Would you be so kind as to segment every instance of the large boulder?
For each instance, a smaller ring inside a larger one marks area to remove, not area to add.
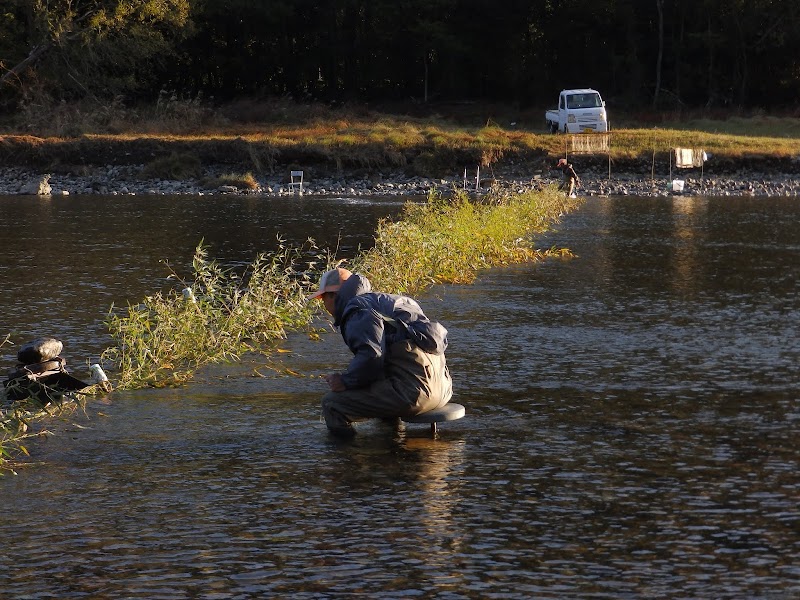
[[[31,180],[22,186],[19,193],[23,195],[31,195],[48,196],[53,192],[49,182],[51,176],[49,173],[45,175]]]
[[[37,339],[22,346],[17,354],[18,361],[23,365],[28,365],[40,363],[53,360],[59,356],[63,350],[63,345],[61,341],[53,338],[46,337]]]

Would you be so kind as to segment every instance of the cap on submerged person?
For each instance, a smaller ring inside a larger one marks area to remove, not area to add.
[[[557,164],[558,168],[559,167],[567,164],[567,160],[564,158],[560,158]]]
[[[353,274],[349,270],[342,268],[337,268],[326,272],[321,276],[319,284],[319,289],[307,298],[310,300],[321,297],[324,294],[330,292],[337,292],[341,287],[342,283],[348,279]]]

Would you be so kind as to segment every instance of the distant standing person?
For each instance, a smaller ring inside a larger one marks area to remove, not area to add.
[[[322,411],[328,428],[334,435],[351,436],[355,433],[353,422],[372,418],[393,419],[419,414],[444,406],[452,397],[452,383],[444,353],[447,346],[447,330],[439,323],[428,319],[417,302],[408,296],[373,292],[367,277],[339,267],[322,275],[318,289],[309,299],[320,297],[354,356],[344,372],[329,374],[325,378],[331,390],[322,397]]]
[[[566,190],[569,197],[574,197],[575,193],[576,184],[580,184],[580,179],[574,169],[572,164],[567,162],[566,158],[561,158],[558,162],[556,166],[558,168],[562,171],[563,180],[559,187],[559,190]]]

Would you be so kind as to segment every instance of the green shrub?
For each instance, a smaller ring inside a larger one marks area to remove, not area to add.
[[[190,379],[198,368],[210,363],[237,360],[243,353],[266,351],[274,341],[284,338],[287,331],[301,328],[310,322],[314,310],[305,300],[310,281],[299,266],[312,248],[289,248],[279,241],[279,250],[271,254],[260,254],[244,273],[222,267],[215,261],[208,259],[207,250],[201,243],[195,251],[192,277],[187,282],[170,268],[171,276],[180,282],[180,288],[149,296],[140,304],[118,311],[112,306],[107,319],[108,328],[117,345],[103,351],[102,362],[113,365],[117,378],[116,387],[124,389],[146,386],[166,386],[180,384]]]
[[[448,199],[433,191],[425,204],[406,204],[402,218],[396,221],[384,220],[378,224],[374,247],[360,254],[353,262],[353,268],[368,276],[376,289],[398,293],[417,293],[431,285],[439,283],[471,283],[480,269],[538,259],[552,252],[535,250],[533,236],[544,231],[562,215],[578,206],[579,201],[567,198],[552,187],[544,191],[505,196],[493,193],[475,202],[462,190],[457,190],[452,198]],[[556,251],[563,256],[565,251]]]

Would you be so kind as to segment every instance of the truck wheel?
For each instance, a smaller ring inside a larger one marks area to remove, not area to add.
[[[564,127],[563,133],[566,134],[568,133],[568,127],[566,123],[565,122]]]
[[[554,122],[549,122],[548,124],[551,134],[557,134],[558,132],[558,124]]]

